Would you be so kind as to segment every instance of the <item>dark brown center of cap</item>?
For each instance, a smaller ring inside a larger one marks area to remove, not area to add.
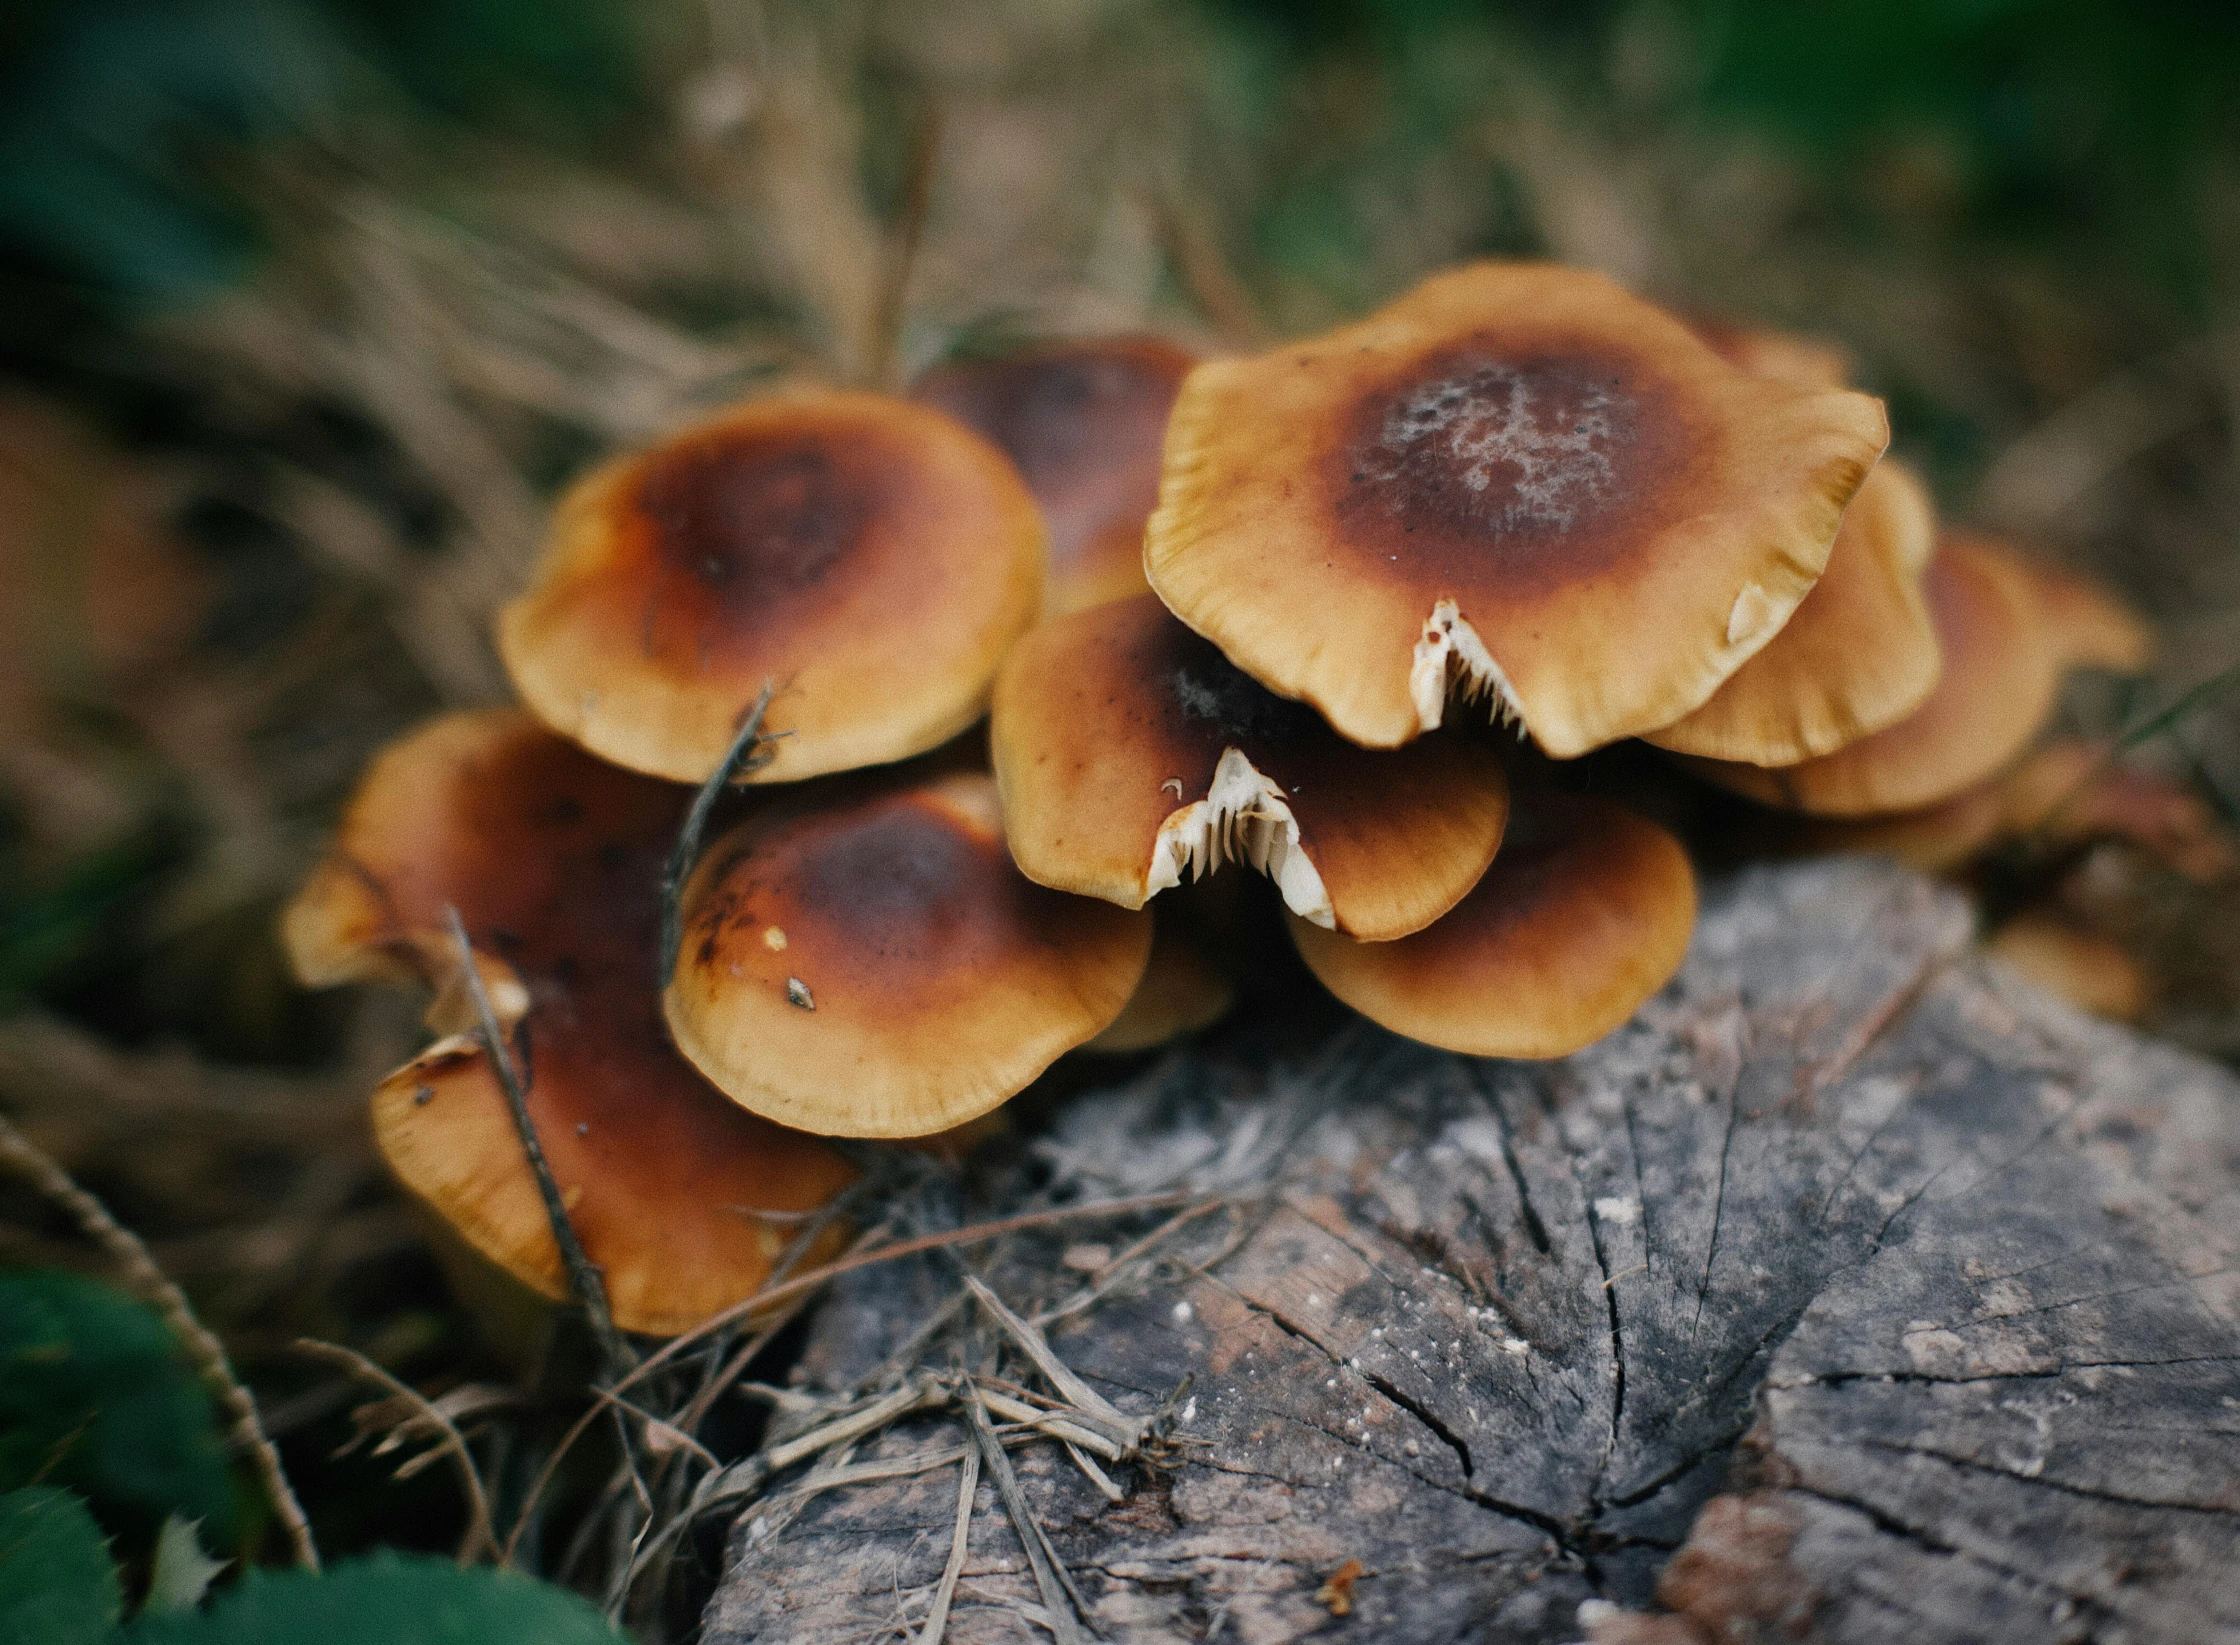
[[[1351,538],[1389,563],[1420,568],[1527,573],[1557,559],[1573,572],[1621,553],[1630,521],[1650,505],[1659,478],[1689,461],[1688,441],[1665,412],[1661,388],[1641,380],[1630,358],[1580,347],[1510,355],[1484,339],[1472,339],[1431,357],[1411,361],[1401,378],[1371,390],[1359,403],[1350,436],[1337,450],[1338,510]]]
[[[643,483],[638,504],[653,525],[662,558],[721,599],[767,599],[773,591],[797,592],[817,584],[863,535],[878,499],[859,469],[838,462],[822,440],[813,435],[716,432],[665,454],[652,466]]]

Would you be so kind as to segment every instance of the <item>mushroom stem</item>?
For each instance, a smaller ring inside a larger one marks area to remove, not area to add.
[[[475,1033],[479,1036],[505,1096],[571,1284],[601,1354],[608,1381],[614,1383],[631,1369],[636,1362],[615,1326],[599,1268],[591,1262],[576,1233],[544,1153],[520,1081],[475,963],[471,940],[455,905],[444,909],[459,956],[463,980],[479,1020]]]

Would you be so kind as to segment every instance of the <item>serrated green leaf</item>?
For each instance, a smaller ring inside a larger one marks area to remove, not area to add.
[[[384,1645],[617,1645],[623,1639],[592,1606],[571,1593],[518,1574],[483,1568],[463,1570],[433,1557],[381,1553],[332,1565],[323,1574],[253,1569],[203,1611],[142,1617],[123,1629],[115,1645]]]
[[[142,1606],[142,1614],[191,1609],[200,1604],[211,1582],[231,1561],[211,1558],[201,1546],[197,1523],[174,1514],[167,1518],[158,1536],[153,1557],[149,1589]]]
[[[73,1493],[53,1487],[31,1487],[0,1495],[0,1645],[100,1645],[110,1639],[122,1604],[118,1580],[102,1534],[82,1500]]]
[[[115,1531],[148,1538],[170,1513],[201,1521],[212,1543],[222,1550],[237,1547],[243,1520],[242,1499],[209,1396],[185,1361],[165,1324],[153,1311],[112,1287],[60,1270],[0,1270],[0,1491],[39,1481],[82,1492],[101,1521]]]

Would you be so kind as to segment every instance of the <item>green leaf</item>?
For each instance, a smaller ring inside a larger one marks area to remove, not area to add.
[[[202,1548],[198,1534],[198,1523],[173,1514],[166,1520],[158,1536],[153,1557],[149,1589],[142,1607],[142,1614],[191,1609],[200,1604],[213,1578],[226,1568],[231,1561],[211,1558]]]
[[[33,1487],[0,1495],[0,1645],[98,1645],[110,1639],[122,1604],[119,1583],[102,1534],[82,1500],[70,1492],[50,1487]]]
[[[623,1639],[592,1606],[571,1593],[518,1574],[483,1568],[463,1570],[433,1557],[381,1553],[333,1565],[323,1574],[252,1569],[204,1611],[142,1617],[123,1629],[115,1645],[384,1645],[617,1645]]]
[[[110,1530],[147,1538],[172,1513],[202,1522],[214,1546],[237,1548],[244,1522],[243,1501],[210,1400],[159,1315],[119,1290],[65,1271],[0,1269],[0,1491],[34,1483],[62,1485],[81,1492]]]

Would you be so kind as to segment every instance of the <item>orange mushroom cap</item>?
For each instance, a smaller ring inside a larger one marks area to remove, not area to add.
[[[314,983],[381,974],[442,980],[457,973],[444,910],[457,907],[504,1018],[532,1119],[579,1238],[603,1276],[615,1319],[625,1330],[672,1335],[755,1292],[796,1233],[794,1221],[828,1202],[855,1174],[826,1144],[746,1114],[703,1081],[667,1042],[653,985],[661,866],[691,795],[601,763],[513,709],[446,715],[378,755],[347,811],[333,850],[286,913],[283,934],[300,975]],[[565,1298],[568,1282],[510,1110],[478,1037],[445,1039],[385,1080],[372,1098],[376,1141],[398,1180],[483,1256],[546,1297]]]
[[[2083,1011],[2119,1022],[2136,1023],[2146,1016],[2153,1002],[2153,986],[2136,956],[2122,944],[2051,908],[2032,908],[2014,915],[1985,941],[1986,950],[2038,986]]]
[[[904,758],[944,742],[981,715],[1000,654],[1033,617],[1041,599],[1045,534],[1034,500],[1006,458],[971,431],[925,406],[860,392],[802,391],[757,400],[587,475],[560,502],[534,586],[500,613],[497,640],[523,702],[544,722],[609,761],[671,780],[701,782],[716,768],[766,679],[779,685],[769,715],[772,759],[752,780],[785,781]]]
[[[1236,984],[1207,953],[1204,944],[1162,905],[1154,914],[1154,934],[1146,969],[1120,1016],[1081,1048],[1090,1052],[1121,1054],[1150,1049],[1211,1025],[1227,1014],[1236,1001]]]
[[[1692,931],[1696,902],[1694,874],[1680,844],[1662,828],[1610,802],[1551,792],[1520,804],[1502,851],[1471,893],[1445,917],[1413,935],[1388,943],[1358,943],[1291,916],[1289,926],[1305,964],[1340,1000],[1386,1028],[1429,1044],[1471,1055],[1538,1058],[1566,1056],[1617,1028],[1679,969]]]
[[[830,1135],[909,1138],[947,1129],[991,1110],[1026,1086],[1060,1054],[1093,1038],[1121,1014],[1144,971],[1152,937],[1150,917],[1036,886],[1017,871],[1005,847],[995,786],[986,776],[955,775],[914,786],[873,785],[758,814],[712,845],[683,893],[683,950],[664,1000],[673,1038],[688,1058],[741,1105],[782,1123]]]
[[[1174,612],[1274,692],[1311,702],[1351,741],[1390,748],[1440,724],[1451,685],[1486,694],[1559,758],[1668,724],[1694,709],[1777,631],[1822,572],[1845,506],[1888,440],[1881,404],[1849,390],[1809,388],[1736,370],[1678,320],[1595,274],[1545,265],[1479,264],[1436,276],[1368,320],[1254,358],[1206,362],[1186,381],[1170,421],[1161,497],[1146,534],[1146,574]]]
[[[1029,879],[1131,907],[1234,856],[1269,874],[1294,912],[1362,939],[1384,940],[1421,928],[1459,900],[1495,856],[1507,814],[1507,782],[1491,749],[1448,732],[1395,751],[1372,751],[1344,741],[1308,706],[1271,695],[1147,595],[1045,622],[1016,645],[998,678],[990,739],[1012,852]]]
[[[1829,753],[1907,716],[1925,701],[1937,682],[1942,660],[1921,581],[1935,543],[1935,513],[1926,490],[1910,472],[1885,458],[1869,475],[1849,505],[1823,574],[1782,629],[1698,708],[1669,726],[1646,733],[1646,740],[1669,750],[1762,765],[1786,766]]]
[[[1688,320],[1692,330],[1732,365],[1753,375],[1784,380],[1809,388],[1843,388],[1850,384],[1852,360],[1847,350],[1837,344],[1771,329],[1748,326],[1698,315]]]
[[[1133,336],[1047,344],[997,358],[943,362],[921,377],[911,393],[978,431],[1011,457],[1040,505],[1050,529],[1050,571],[1045,593],[1045,612],[1058,614],[1147,591],[1141,559],[1144,527],[1158,496],[1162,444],[1170,408],[1183,378],[1196,362],[1196,355],[1160,337]]]
[[[2049,610],[2039,591],[2049,586],[2031,563],[1994,540],[1968,532],[1946,531],[1925,574],[1924,587],[1944,663],[1936,688],[1912,715],[1829,754],[1778,769],[1723,761],[1690,761],[1692,770],[1762,803],[1822,816],[1859,817],[1931,807],[1994,775],[2022,753],[2052,713],[2063,668],[2090,653],[2092,629]]]

